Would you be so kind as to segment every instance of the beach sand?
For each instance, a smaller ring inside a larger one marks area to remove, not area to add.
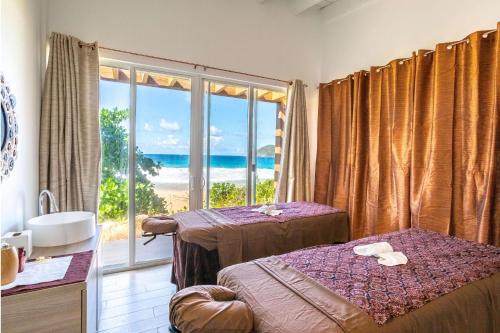
[[[169,212],[176,212],[189,209],[189,168],[162,168],[158,176],[152,177],[148,177],[151,182],[155,185],[155,193],[167,200]],[[210,174],[210,183],[224,182],[228,182],[241,185],[244,185],[246,181],[246,169],[242,168],[212,168]],[[274,170],[270,169],[257,169],[257,177],[261,180],[274,178]]]
[[[187,210],[189,209],[189,170],[186,168],[162,168],[157,177],[147,177],[155,186],[155,193],[161,197],[166,199],[169,214]],[[216,168],[211,168],[210,181],[212,184],[218,182],[228,182],[240,185],[244,185],[246,181],[246,169]],[[103,237],[105,242],[124,239],[128,239],[129,228],[127,221],[113,221],[101,221],[103,228]],[[270,169],[258,169],[257,175],[259,180],[270,179],[274,179],[274,171]],[[142,215],[138,215],[135,221],[137,238],[142,234],[141,225],[142,220],[148,216]]]
[[[173,184],[159,183],[155,183],[155,193],[166,200],[168,204],[168,208],[169,212],[175,212],[187,210],[189,209],[189,197],[188,186],[185,184]]]

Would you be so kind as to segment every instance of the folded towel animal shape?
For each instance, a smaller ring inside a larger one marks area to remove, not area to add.
[[[389,266],[394,266],[403,264],[403,265],[407,263],[408,261],[407,257],[401,252],[384,252],[386,253],[382,253],[378,254],[378,263],[382,265]]]
[[[401,252],[394,252],[392,246],[387,242],[380,242],[364,245],[356,246],[352,249],[356,254],[364,256],[373,256],[378,258],[378,263],[382,265],[389,266],[394,266],[404,264],[406,264],[408,261],[407,257]]]
[[[353,249],[354,253],[364,256],[375,256],[382,253],[389,252],[393,252],[393,249],[391,245],[387,242],[377,242],[379,243],[374,243],[366,245],[355,246]]]
[[[275,205],[262,205],[261,207],[253,209],[251,210],[254,211],[258,212],[271,216],[276,216],[280,215],[283,211],[284,210],[277,210]]]

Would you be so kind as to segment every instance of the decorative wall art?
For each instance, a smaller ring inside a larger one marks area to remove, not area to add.
[[[0,182],[10,175],[14,167],[15,161],[17,157],[18,137],[18,127],[15,110],[16,102],[15,96],[12,93],[5,79],[4,75],[0,71],[0,103],[1,107],[0,118]]]

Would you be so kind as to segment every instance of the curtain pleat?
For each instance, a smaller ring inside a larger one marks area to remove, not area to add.
[[[82,210],[96,212],[98,203],[100,168],[100,145],[99,122],[98,72],[99,64],[97,46],[92,47],[80,46],[80,40],[74,37],[53,33],[51,39],[49,60],[45,78],[40,125],[40,159],[39,182],[40,190],[47,189],[54,193],[56,200],[61,211]]]
[[[500,103],[500,44],[497,33],[475,32],[461,42],[437,44],[435,51],[422,50],[408,59],[395,60],[382,67],[372,67],[368,75],[362,72],[353,75],[353,85],[344,87],[349,93],[340,94],[341,87],[321,87],[319,109],[318,146],[317,177],[314,200],[349,210],[351,237],[355,238],[413,227],[418,227],[485,243],[500,244],[500,131],[498,107]]]
[[[316,190],[315,194],[317,202],[326,203],[343,209],[347,209],[350,173],[349,148],[351,137],[352,107],[352,75],[342,80],[334,81],[329,84],[320,86],[320,100],[322,112],[318,115],[318,136],[327,140],[321,140],[322,145],[318,145],[318,154],[322,157],[316,160],[316,173],[315,186]]]
[[[315,178],[315,187],[314,200],[319,203],[326,204],[334,204],[331,200],[331,191],[330,189],[333,185],[331,166],[332,152],[332,142],[331,137],[334,124],[332,121],[333,114],[332,103],[333,98],[332,93],[334,87],[333,82],[326,84],[320,84],[319,89],[319,99],[317,135],[318,139]],[[348,106],[345,100],[336,104]]]
[[[368,174],[368,167],[369,139],[368,130],[369,126],[368,115],[369,106],[368,101],[368,96],[370,84],[369,73],[364,71],[354,73],[353,89],[352,134],[350,144],[351,147],[349,156],[351,171],[350,175],[348,209],[350,224],[350,236],[355,239],[363,236],[369,233],[369,221],[365,218],[366,212],[366,205]]]
[[[288,94],[284,134],[281,159],[281,168],[276,188],[275,199],[276,202],[306,201],[311,201],[311,189],[309,163],[309,145],[307,127],[307,109],[306,104],[304,83],[300,80],[295,80],[290,87]]]
[[[495,110],[496,126],[496,131],[493,132],[496,139],[491,139],[495,141],[495,146],[491,154],[495,157],[490,162],[490,172],[492,173],[489,178],[488,190],[492,193],[492,197],[489,197],[487,203],[492,206],[491,212],[492,218],[489,218],[492,222],[490,227],[482,225],[484,229],[480,229],[481,236],[485,238],[487,234],[490,239],[490,243],[498,245],[500,244],[500,109],[500,37],[499,33],[500,29],[500,21],[497,25],[496,36],[496,56],[495,60],[496,70],[496,106]]]

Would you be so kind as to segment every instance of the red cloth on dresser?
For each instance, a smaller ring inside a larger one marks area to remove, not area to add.
[[[6,290],[2,290],[1,295],[2,297],[37,290],[70,284],[85,281],[92,261],[93,251],[89,251],[63,255],[53,257],[62,257],[73,256],[70,264],[64,278],[64,279],[30,285],[20,285]]]

